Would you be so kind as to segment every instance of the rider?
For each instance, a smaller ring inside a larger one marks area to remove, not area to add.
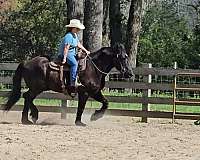
[[[71,21],[70,19],[70,24],[66,25],[67,29],[67,33],[66,34],[62,39],[59,49],[59,55],[58,55],[62,60],[62,62],[63,64],[67,62],[70,66],[70,91],[71,95],[76,93],[75,83],[76,81],[77,73],[78,63],[76,59],[77,47],[81,49],[88,54],[91,52],[87,50],[83,47],[83,46],[79,41],[78,36],[77,38],[77,33],[81,30],[85,29],[85,26],[77,19],[72,19]]]

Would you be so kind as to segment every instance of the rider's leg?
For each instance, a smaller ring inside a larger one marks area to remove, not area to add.
[[[71,86],[75,86],[75,83],[77,75],[78,63],[74,55],[69,55],[67,59],[67,62],[70,66],[70,84]]]
[[[74,55],[68,55],[67,60],[67,62],[70,66],[70,79],[71,93],[75,93],[76,91],[75,84],[77,75],[78,63]]]

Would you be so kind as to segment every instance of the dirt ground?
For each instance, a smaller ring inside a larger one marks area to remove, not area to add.
[[[39,121],[37,125],[22,125],[20,121],[21,116],[21,112],[10,112],[6,114],[0,111],[0,160],[113,160],[111,159],[118,160],[200,160],[200,126],[193,125],[193,121],[188,121],[178,120],[176,124],[171,124],[171,120],[166,120],[150,119],[150,122],[146,124],[142,123],[139,123],[137,118],[106,116],[101,120],[94,122],[89,121],[90,115],[84,115],[83,120],[87,123],[87,127],[78,127],[74,125],[75,114],[68,114],[66,120],[61,120],[59,113],[40,113]]]

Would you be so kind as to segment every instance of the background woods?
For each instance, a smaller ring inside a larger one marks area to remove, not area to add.
[[[58,44],[61,38],[66,32],[65,25],[73,18],[78,18],[85,24],[86,29],[79,34],[80,39],[89,50],[94,51],[104,46],[110,46],[117,42],[124,43],[130,57],[133,67],[145,63],[151,63],[155,66],[167,67],[172,65],[176,60],[180,68],[191,68],[198,69],[200,65],[200,58],[199,49],[200,37],[199,16],[200,11],[199,7],[200,1],[183,1],[141,0],[65,0],[53,0],[49,1],[41,0],[0,0],[0,57],[1,61],[19,61],[28,59],[38,55],[42,55],[47,54],[51,56],[57,55]]]
[[[66,0],[67,8],[67,23],[69,23],[70,19],[74,18],[79,19],[83,24],[84,16],[84,7],[83,9],[84,4],[83,0]],[[81,31],[80,30],[79,36],[79,40],[82,41],[83,36],[83,32]]]
[[[84,19],[84,23],[86,27],[86,28],[84,31],[84,44],[89,50],[93,52],[94,51],[100,49],[102,45],[102,33],[103,15],[103,0],[85,0]]]

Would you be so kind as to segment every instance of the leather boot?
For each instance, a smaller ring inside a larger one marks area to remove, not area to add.
[[[73,83],[69,86],[67,90],[68,90],[69,95],[73,98],[75,97],[77,93],[76,89],[75,82]]]

